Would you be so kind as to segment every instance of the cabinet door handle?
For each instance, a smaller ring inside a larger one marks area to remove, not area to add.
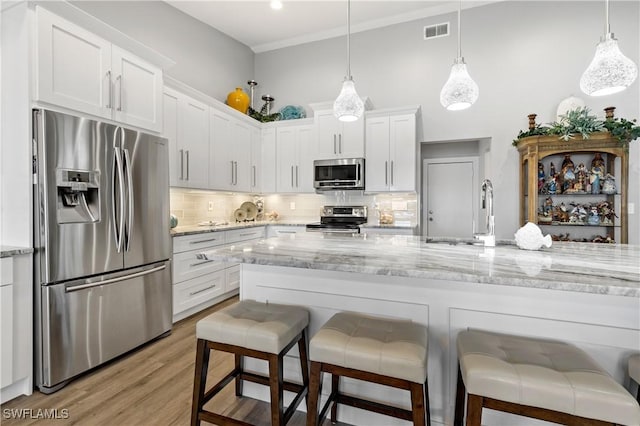
[[[388,161],[385,161],[385,185],[388,185]]]
[[[122,111],[122,75],[119,75],[116,79],[117,84],[118,82],[119,88],[119,95],[117,111]]]
[[[180,180],[184,180],[184,150],[182,149],[179,150],[180,156]]]
[[[231,185],[233,185],[233,160],[229,161],[230,164],[231,162]]]
[[[186,157],[186,179],[184,180],[189,180],[190,178],[190,159],[189,150],[187,150],[185,151]]]
[[[106,108],[112,109],[112,79],[111,70],[108,70],[106,74],[106,78],[108,79],[108,84],[107,88],[108,90],[108,102],[106,106]]]
[[[298,169],[299,171],[297,164],[295,167],[296,174],[295,172],[296,180],[296,187],[299,187],[299,176]]]
[[[334,153],[335,154],[337,153],[336,144],[336,134],[334,134],[333,137]]]
[[[215,260],[209,259],[208,260],[200,261],[202,262],[197,262],[189,264],[189,267],[192,267],[204,264],[213,262]]]
[[[192,292],[189,293],[189,296],[193,296],[195,295],[211,289],[216,287],[216,285],[212,285],[207,287],[206,287],[202,289]]]
[[[189,244],[192,245],[196,244],[200,244],[208,242],[218,241],[218,238],[212,238],[210,239],[200,240],[194,241],[190,241]]]
[[[291,187],[295,186],[294,185],[293,175],[294,173],[294,166],[291,166]]]
[[[390,172],[390,178],[391,184],[393,187],[394,183],[394,162],[392,159],[391,163]]]
[[[338,137],[338,153],[341,154],[342,154],[342,134],[339,134]]]
[[[256,165],[252,166],[253,172],[253,182],[252,186],[255,187],[257,185],[256,174]]]

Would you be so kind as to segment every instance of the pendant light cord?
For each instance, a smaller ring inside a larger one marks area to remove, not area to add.
[[[461,12],[461,8],[462,0],[460,0],[459,4],[458,13],[458,29],[457,27],[458,37],[457,56],[459,59],[462,55],[461,54],[461,17],[460,19]]]
[[[348,0],[348,24],[347,45],[347,65],[348,63],[347,70],[347,77],[350,81],[352,79],[351,75],[350,64],[350,0]]]

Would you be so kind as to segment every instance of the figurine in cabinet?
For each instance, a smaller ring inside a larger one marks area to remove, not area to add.
[[[579,204],[572,203],[573,208],[570,214],[569,223],[576,224],[584,224],[587,217],[587,212],[583,206]]]
[[[599,215],[597,206],[593,205],[595,206],[591,206],[588,217],[587,222],[589,225],[593,225],[595,226],[600,225],[600,215]]]
[[[601,218],[601,224],[605,225],[610,226],[614,225],[614,219],[618,217],[615,213],[613,209],[607,201],[603,201],[597,206],[599,214]]]
[[[605,194],[611,195],[616,193],[616,190],[615,177],[610,174],[607,174],[604,179],[602,186],[601,192]]]
[[[588,173],[584,163],[580,163],[576,171],[576,181],[574,184],[574,192],[585,192],[586,190],[588,175]]]
[[[541,193],[545,184],[545,176],[544,167],[542,163],[543,162],[538,162],[538,191]]]
[[[546,193],[553,195],[557,194],[557,185],[556,176],[554,175],[550,175],[547,180],[547,181],[545,185],[546,189]]]
[[[575,167],[573,162],[571,159],[569,154],[565,154],[561,169],[562,183],[562,193],[571,192],[573,188],[574,182],[576,178],[574,170]]]
[[[604,161],[600,153],[596,153],[592,161],[591,166],[590,174],[591,194],[599,194],[601,189],[602,182],[605,172]]]

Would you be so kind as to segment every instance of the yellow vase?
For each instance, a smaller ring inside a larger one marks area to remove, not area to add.
[[[227,104],[231,107],[245,114],[246,114],[250,101],[249,97],[240,87],[236,87],[235,91],[230,92],[227,97]]]

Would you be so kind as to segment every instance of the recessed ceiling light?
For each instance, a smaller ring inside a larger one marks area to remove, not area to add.
[[[281,9],[283,6],[282,2],[279,0],[271,0],[270,5],[272,9],[277,10]]]

